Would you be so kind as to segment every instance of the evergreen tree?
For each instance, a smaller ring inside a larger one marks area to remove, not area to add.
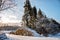
[[[37,15],[37,10],[35,6],[31,9],[33,9],[33,15],[36,19]]]
[[[38,15],[41,19],[43,16],[42,12],[39,8]]]
[[[26,9],[24,10],[25,12],[23,13],[27,13],[26,12],[31,10],[31,8],[30,1],[28,0],[26,0],[24,7]]]
[[[23,18],[26,24],[27,27],[28,25],[28,19],[29,21],[28,17],[32,14],[31,12],[31,8],[30,1],[28,0],[26,0],[24,7],[24,13],[25,13]]]
[[[2,0],[0,0],[0,8],[2,4]]]

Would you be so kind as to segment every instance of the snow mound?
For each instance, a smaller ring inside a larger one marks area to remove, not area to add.
[[[28,29],[27,30],[32,32],[34,37],[41,37],[40,34],[38,34],[35,30],[29,29],[31,28],[26,28],[24,29]]]

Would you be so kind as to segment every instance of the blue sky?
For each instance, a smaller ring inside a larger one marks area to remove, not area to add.
[[[37,6],[36,7],[38,11],[39,9],[40,8],[48,18],[52,18],[60,22],[60,0],[30,0],[32,8],[33,6]],[[20,14],[23,15],[23,11],[24,1],[26,0],[18,0],[18,7],[19,7],[22,13]],[[16,0],[16,1],[17,1],[17,0]]]
[[[32,8],[33,6],[36,6],[37,10],[39,10],[39,7],[44,13],[48,18],[52,18],[58,21],[58,22],[60,22],[60,0],[30,0]],[[24,13],[24,9],[23,6],[24,6],[24,2],[25,2],[25,0],[15,0],[16,5],[17,4],[15,8],[12,8],[12,10],[8,9],[7,11],[5,11],[4,17],[5,15],[9,15],[10,17],[6,19],[5,20],[9,19],[9,20],[13,20],[14,21],[14,20],[21,20]],[[6,12],[8,12],[6,13]],[[12,17],[14,17],[12,18]],[[13,10],[13,11],[12,10]],[[3,14],[2,15],[3,15]],[[7,16],[8,17],[8,16]],[[11,16],[12,16],[12,17]],[[3,19],[2,20],[3,20]]]

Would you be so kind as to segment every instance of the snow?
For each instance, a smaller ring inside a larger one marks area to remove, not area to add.
[[[10,31],[5,30],[1,30],[3,31],[0,31],[2,33],[7,33],[14,32],[14,30],[8,30]]]
[[[54,35],[50,34],[47,36],[51,37],[60,38],[60,33],[58,33]]]
[[[49,37],[41,37],[42,36],[36,33],[34,30],[28,28],[25,28],[29,30],[32,31],[35,37],[32,36],[20,36],[20,35],[13,35],[13,34],[9,34],[10,31],[8,32],[7,30],[6,32],[5,31],[3,31],[4,34],[3,35],[0,35],[2,38],[7,37],[7,39],[4,39],[4,40],[60,40],[60,33],[57,34],[56,35],[51,35],[51,34],[49,34]],[[6,33],[7,31],[8,33]],[[38,35],[40,36],[38,37]],[[5,33],[4,33],[5,32]]]
[[[27,29],[29,31],[31,31],[33,33],[34,37],[41,37],[40,34],[39,35],[36,31],[29,28],[24,28]]]
[[[9,34],[6,34],[9,39],[4,39],[7,40],[60,40],[60,38],[48,37],[33,37],[29,36],[31,37],[26,36],[22,36]]]
[[[7,35],[6,37],[5,33],[0,33],[0,40],[7,39]]]
[[[34,36],[35,37],[31,36],[26,36],[16,35],[10,34],[8,33],[12,31],[0,31],[1,34],[1,32],[5,34],[1,35],[0,36],[1,37],[3,38],[3,40],[60,40],[60,33],[58,33],[54,35],[50,34],[48,36],[50,37],[45,37],[39,34],[35,31],[31,29],[27,28],[24,28],[27,30],[32,32]],[[5,38],[7,37],[7,39],[4,39]],[[0,39],[1,40],[1,38]]]

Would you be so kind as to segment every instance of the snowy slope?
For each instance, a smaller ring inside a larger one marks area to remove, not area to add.
[[[34,36],[35,37],[29,36],[23,36],[10,34],[8,33],[12,31],[2,31],[0,32],[5,33],[8,39],[3,39],[6,40],[60,40],[60,33],[56,34],[57,35],[53,35],[49,34],[49,37],[45,37],[40,35],[37,33],[35,33],[37,32],[33,30],[28,28],[24,28],[26,29],[32,32],[33,32]]]
[[[60,40],[60,38],[48,37],[33,37],[29,36],[31,37],[25,36],[21,36],[9,34],[6,34],[9,39],[4,39],[7,40]]]

